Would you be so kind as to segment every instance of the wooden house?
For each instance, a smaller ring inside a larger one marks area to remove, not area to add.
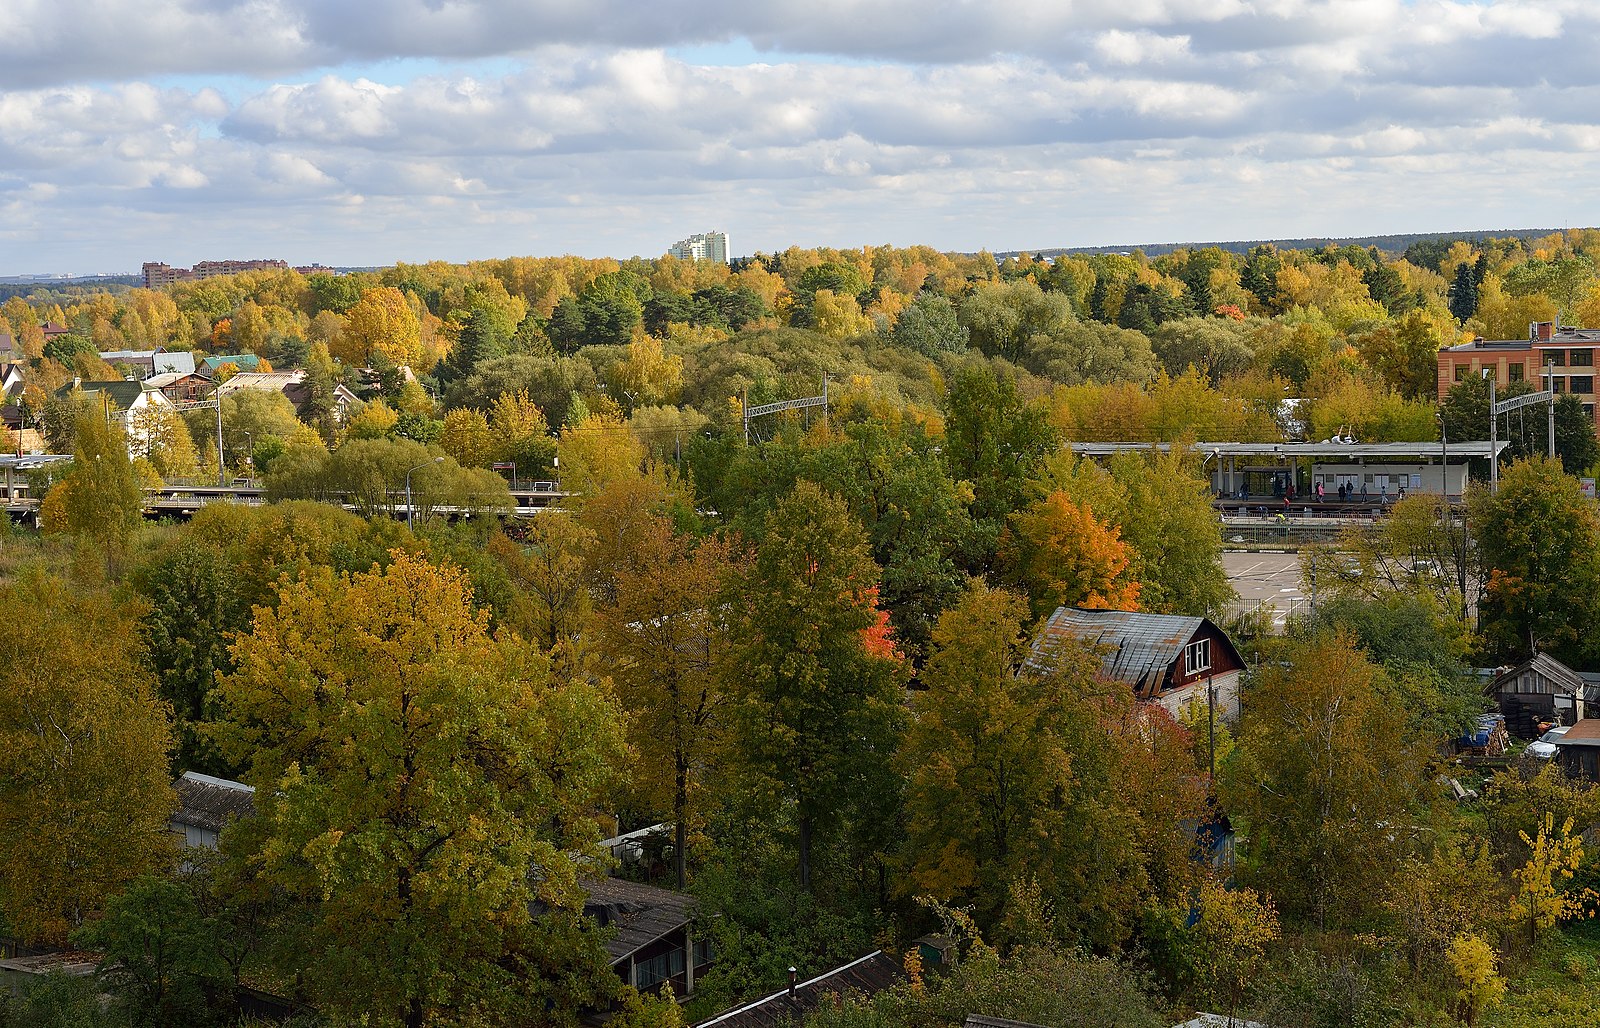
[[[1541,734],[1540,724],[1574,725],[1586,716],[1586,701],[1600,700],[1600,688],[1585,681],[1583,677],[1546,653],[1538,653],[1523,664],[1503,670],[1494,677],[1485,691],[1505,717],[1508,731],[1517,738],[1532,739]]]
[[[1158,703],[1176,717],[1184,708],[1197,704],[1230,721],[1239,713],[1239,677],[1244,662],[1228,636],[1209,619],[1113,610],[1085,610],[1063,606],[1050,616],[1036,641],[1027,664],[1035,668],[1051,667],[1061,659],[1082,659],[1079,654],[1088,653],[1098,660],[1100,673],[1110,680],[1126,682],[1140,700]]]

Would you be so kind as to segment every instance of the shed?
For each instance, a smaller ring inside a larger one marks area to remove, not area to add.
[[[1538,726],[1543,722],[1557,722],[1564,725],[1574,725],[1585,717],[1586,702],[1600,699],[1600,686],[1589,685],[1581,676],[1547,653],[1538,653],[1519,666],[1501,670],[1484,690],[1505,717],[1508,731],[1515,736],[1526,740],[1536,738],[1540,733]]]
[[[1581,720],[1556,741],[1556,762],[1569,777],[1600,784],[1600,718]]]

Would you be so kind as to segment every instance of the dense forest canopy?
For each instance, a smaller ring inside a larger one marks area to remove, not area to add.
[[[21,351],[16,423],[71,459],[31,477],[41,525],[0,535],[0,931],[28,946],[84,946],[106,956],[93,989],[52,979],[3,1009],[0,1024],[233,1024],[241,985],[305,1002],[329,1025],[566,1025],[608,1008],[620,1027],[682,1024],[683,1009],[627,987],[608,966],[606,927],[583,915],[583,876],[604,872],[603,836],[666,824],[640,874],[693,895],[716,962],[685,1009],[700,1016],[885,946],[905,959],[906,983],[878,997],[825,1006],[813,1025],[959,1025],[969,1012],[1056,1025],[1162,1025],[1210,1008],[1280,1025],[1569,1024],[1596,1002],[1590,885],[1600,874],[1582,839],[1600,819],[1600,794],[1545,764],[1446,773],[1442,755],[1486,707],[1476,668],[1552,654],[1580,671],[1599,671],[1600,516],[1575,477],[1597,461],[1592,421],[1575,402],[1557,406],[1557,461],[1537,434],[1517,436],[1497,494],[1470,488],[1463,511],[1417,494],[1316,552],[1319,605],[1278,632],[1235,608],[1200,440],[1284,440],[1288,397],[1309,435],[1415,442],[1487,434],[1483,382],[1435,395],[1437,350],[1476,338],[1523,339],[1533,321],[1600,327],[1599,231],[1413,243],[1402,253],[1351,245],[1037,257],[945,254],[924,247],[790,250],[722,263],[558,257],[405,265],[344,275],[255,272],[168,287],[4,300],[0,326]],[[1242,715],[1146,703],[1083,648],[1034,649],[1042,621],[1060,606],[1210,618],[1240,645]],[[216,410],[149,408],[112,418],[108,397],[71,387],[124,378],[101,354],[158,348],[214,358],[213,377],[293,370],[296,387],[227,391]],[[164,826],[184,771],[238,779],[255,788],[254,813],[224,830],[220,853],[178,852]],[[262,482],[268,504],[210,504],[182,525],[143,519],[144,487],[209,478],[218,465]],[[558,502],[532,518],[510,517],[511,484],[559,483]],[[956,965],[924,969],[906,943],[933,932],[955,943]],[[1099,439],[1179,444],[1090,461],[1065,444]],[[830,403],[751,420],[743,408],[827,391]],[[1225,818],[1237,835],[1230,863],[1202,844]],[[1451,775],[1476,793],[1456,804]]]

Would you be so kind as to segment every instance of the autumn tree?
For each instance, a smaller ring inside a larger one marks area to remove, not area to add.
[[[624,708],[630,712],[630,739],[641,758],[635,787],[657,810],[670,811],[674,826],[674,866],[678,887],[686,885],[686,859],[691,828],[700,818],[707,777],[713,776],[727,721],[723,682],[732,643],[729,608],[721,598],[728,581],[741,570],[737,552],[727,541],[711,538],[697,542],[676,532],[666,518],[646,514],[629,564],[616,573],[615,601],[596,612],[596,644],[599,665],[611,674]]]
[[[128,451],[127,440],[121,426],[93,410],[78,417],[75,433],[76,446],[71,473],[49,493],[40,514],[46,530],[63,529],[77,540],[85,567],[98,563],[107,572],[115,571],[124,556],[129,536],[142,517],[143,493]]]
[[[1195,1003],[1203,1007],[1226,1010],[1230,1017],[1236,1012],[1265,959],[1267,946],[1279,938],[1279,922],[1271,901],[1249,888],[1232,889],[1213,877],[1203,879],[1194,898],[1192,921],[1177,931],[1179,958]]]
[[[1132,555],[1117,529],[1101,522],[1091,511],[1071,501],[1065,492],[1057,490],[1015,515],[1001,545],[1001,561],[1011,579],[1027,591],[1035,614],[1041,616],[1063,605],[1091,609],[1138,610],[1141,585],[1130,576]]]
[[[489,636],[486,612],[474,612],[463,573],[399,553],[387,569],[346,577],[323,571],[281,588],[277,608],[258,611],[253,630],[232,647],[237,670],[219,684],[224,717],[217,734],[230,758],[251,760],[247,779],[257,786],[258,813],[239,844],[238,857],[299,907],[297,944],[282,957],[326,1010],[414,1028],[471,1008],[489,1020],[570,1023],[578,1006],[608,995],[606,960],[596,937],[578,928],[582,897],[573,855],[599,836],[592,806],[622,758],[621,715],[604,686],[587,680],[555,681],[545,659],[513,638]],[[536,971],[558,953],[562,976]]]
[[[804,481],[769,514],[752,567],[739,585],[743,600],[737,615],[732,683],[739,762],[747,793],[773,811],[789,808],[794,819],[798,881],[804,890],[812,887],[812,853],[815,837],[852,820],[875,819],[890,777],[888,763],[901,727],[901,669],[896,661],[870,651],[864,634],[879,624],[870,596],[878,575],[863,534],[840,499]]]
[[[944,613],[933,633],[931,654],[919,677],[923,689],[897,759],[906,778],[906,890],[951,903],[972,903],[983,924],[996,924],[1015,882],[1028,873],[1050,875],[1052,851],[1077,827],[1069,822],[1066,792],[1076,787],[1064,693],[1052,676],[1023,665],[1029,645],[1027,603],[1019,596],[974,582],[956,605]]]
[[[1506,982],[1498,975],[1496,955],[1492,946],[1482,937],[1464,932],[1454,940],[1448,951],[1448,959],[1459,986],[1457,993],[1457,1010],[1463,1024],[1471,1028],[1485,1011],[1499,1004],[1506,991]]]
[[[121,604],[103,590],[75,587],[36,568],[0,583],[0,727],[0,906],[13,932],[28,942],[61,945],[74,929],[99,915],[108,899],[141,874],[161,870],[171,857],[167,820],[176,804],[166,765],[171,739],[168,715],[140,661],[133,606]]]
[[[197,454],[189,429],[180,414],[169,406],[151,404],[129,414],[129,435],[144,457],[164,480],[195,475],[197,469]]]
[[[1546,812],[1533,837],[1524,831],[1520,838],[1530,853],[1528,861],[1514,872],[1517,889],[1512,905],[1512,915],[1527,924],[1530,944],[1535,943],[1539,929],[1547,929],[1583,911],[1584,894],[1567,886],[1584,858],[1582,837],[1573,835],[1574,818],[1565,819],[1558,831],[1552,813]]]
[[[1518,660],[1544,650],[1574,663],[1590,642],[1588,628],[1595,620],[1600,589],[1600,514],[1558,463],[1542,457],[1512,463],[1501,476],[1498,494],[1476,493],[1470,505],[1470,519],[1487,578],[1480,614],[1480,625],[1488,647],[1503,658]]]
[[[1280,907],[1319,926],[1349,922],[1374,906],[1412,844],[1406,810],[1418,787],[1423,755],[1406,737],[1404,712],[1389,700],[1384,674],[1343,636],[1334,634],[1288,644],[1275,661],[1264,661],[1245,710],[1238,746],[1221,776],[1221,797],[1227,809],[1247,819],[1252,831],[1244,860],[1249,880],[1266,887]],[[1373,831],[1375,825],[1390,825],[1390,831]]]
[[[420,322],[401,291],[388,285],[365,290],[359,301],[349,309],[344,330],[337,339],[337,348],[333,354],[350,367],[366,367],[374,353],[381,353],[397,364],[411,366],[419,362],[422,355]]]

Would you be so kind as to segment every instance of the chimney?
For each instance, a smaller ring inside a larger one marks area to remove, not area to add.
[[[797,970],[793,965],[788,968],[789,981],[788,994],[789,1000],[794,1000],[796,996]]]
[[[80,389],[82,382],[81,377],[75,376],[72,383],[74,389]]]

